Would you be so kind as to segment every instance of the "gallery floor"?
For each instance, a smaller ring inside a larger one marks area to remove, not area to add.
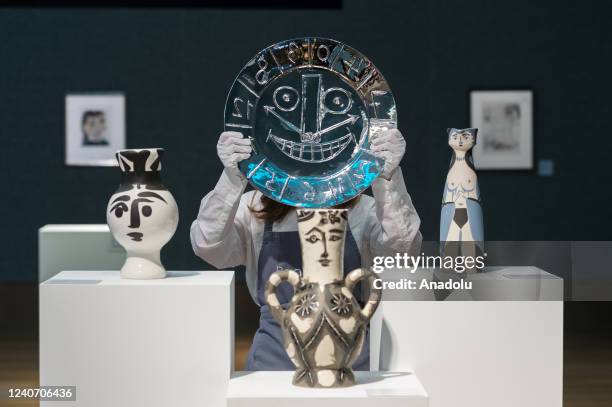
[[[612,405],[612,329],[607,322],[612,308],[612,303],[589,303],[567,302],[565,306],[564,407],[606,407]],[[0,284],[0,385],[0,390],[12,387],[33,387],[38,385],[38,324],[37,317],[38,313],[37,286],[33,284]],[[243,370],[251,336],[257,322],[256,309],[250,300],[246,288],[238,286],[237,290],[236,305],[236,314],[243,317],[236,323],[236,370]],[[16,406],[37,406],[38,402],[21,400],[8,402],[2,398],[0,404],[7,407]]]

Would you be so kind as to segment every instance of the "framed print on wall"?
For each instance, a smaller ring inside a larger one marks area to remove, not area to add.
[[[471,117],[471,127],[478,127],[477,143],[474,149],[474,161],[477,169],[497,169],[510,170],[533,169],[533,126],[532,103],[533,97],[531,91],[472,91],[470,95]]]
[[[115,152],[125,148],[125,95],[118,93],[100,93],[98,94],[67,94],[65,98],[66,126],[65,143],[65,164],[73,166],[117,166],[114,156]]]

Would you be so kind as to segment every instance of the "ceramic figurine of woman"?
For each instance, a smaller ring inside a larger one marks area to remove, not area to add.
[[[265,297],[271,312],[282,328],[285,348],[289,357],[296,367],[293,384],[305,387],[344,387],[354,385],[355,379],[351,367],[359,355],[363,346],[368,322],[380,302],[380,290],[374,290],[372,274],[362,269],[357,269],[343,277],[343,255],[347,224],[347,209],[325,209],[321,210],[298,210],[297,215],[299,236],[302,249],[303,277],[293,270],[282,270],[272,274],[267,283]],[[364,277],[369,284],[370,292],[368,300],[362,309],[353,294],[353,288]],[[277,289],[283,281],[288,281],[294,288],[294,294],[285,310],[276,293]]]
[[[476,145],[477,128],[458,129],[452,128],[447,130],[448,134],[448,145],[454,150],[444,189],[442,202],[440,228],[440,239],[442,256],[481,256],[483,252],[484,235],[480,193],[472,155],[472,148]]]
[[[172,195],[160,180],[162,149],[139,149],[117,151],[116,156],[121,172],[121,183],[109,200],[106,213],[108,225],[115,239],[126,249],[127,257],[121,271],[121,278],[138,279],[148,279],[165,278],[166,272],[160,258],[160,250],[171,238],[175,232],[178,224],[178,207]]]

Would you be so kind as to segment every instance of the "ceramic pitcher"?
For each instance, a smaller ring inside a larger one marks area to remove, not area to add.
[[[367,324],[378,306],[381,292],[373,287],[373,274],[363,269],[357,269],[343,277],[343,255],[347,224],[348,211],[344,209],[298,210],[297,215],[302,254],[303,277],[294,270],[285,269],[272,274],[266,286],[266,300],[274,317],[282,327],[286,351],[296,367],[293,384],[305,387],[342,387],[354,385],[355,379],[351,366],[360,354],[366,335]],[[287,281],[294,287],[294,295],[285,310],[276,296],[276,290],[282,281]],[[362,309],[352,292],[355,285],[364,279],[369,283],[369,298]]]

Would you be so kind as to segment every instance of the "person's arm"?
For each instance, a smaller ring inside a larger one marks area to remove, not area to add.
[[[247,158],[251,150],[250,142],[239,133],[231,132],[223,132],[220,137],[217,147],[219,157],[223,163],[225,168],[213,191],[209,192],[202,200],[197,217],[191,227],[190,234],[192,246],[196,255],[219,269],[245,264],[246,260],[247,233],[249,233],[248,210],[245,203],[240,204],[247,181],[237,169],[237,163],[241,160]]]
[[[371,185],[375,202],[375,217],[370,224],[370,248],[374,255],[389,255],[406,252],[415,256],[419,254],[422,241],[422,236],[419,230],[420,226],[420,219],[406,189],[402,173],[400,168],[395,168],[389,179],[379,178]]]
[[[385,164],[380,177],[373,182],[372,187],[375,203],[375,219],[370,215],[370,248],[375,255],[390,254],[394,252],[407,252],[412,255],[418,255],[421,247],[422,239],[420,231],[420,219],[408,193],[399,164],[405,152],[406,144],[402,135],[396,128],[381,133],[372,140],[371,149],[375,155],[385,160]]]

